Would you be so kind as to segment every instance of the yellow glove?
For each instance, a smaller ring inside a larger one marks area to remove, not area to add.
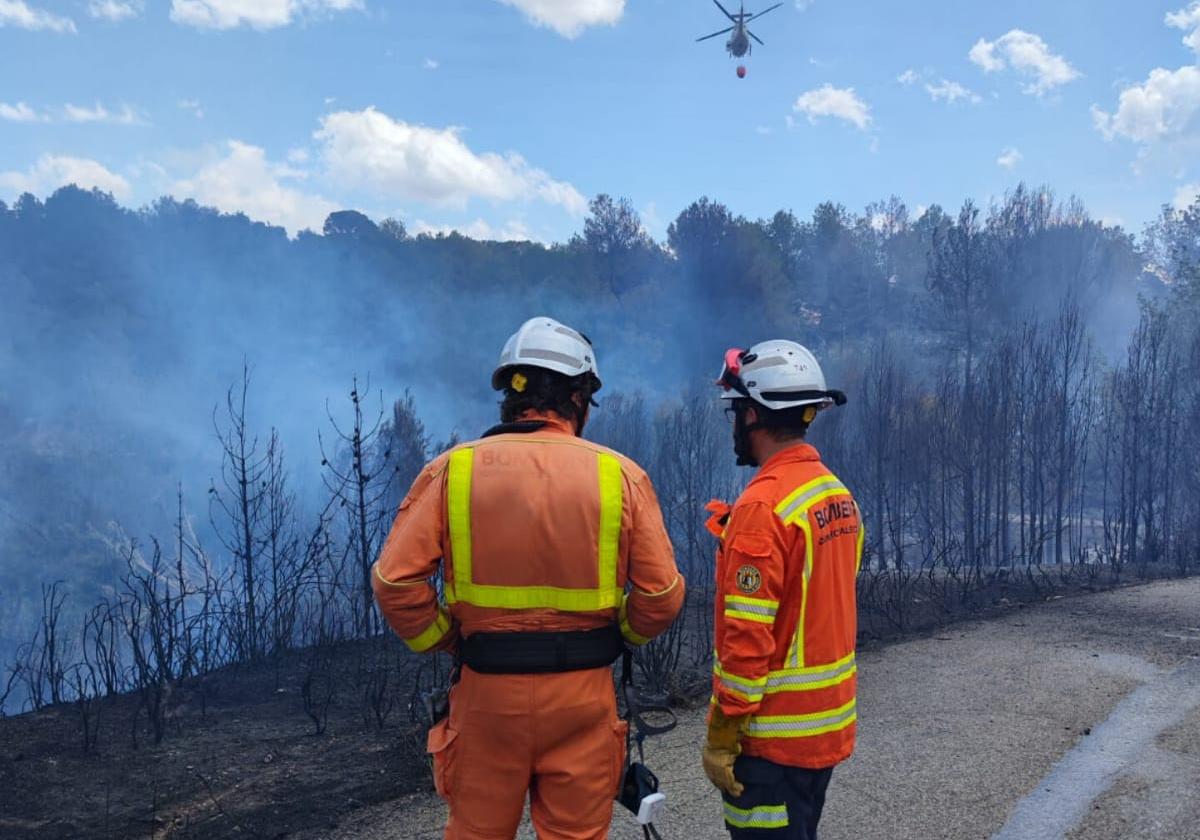
[[[713,706],[711,710],[706,741],[702,751],[702,761],[705,772],[710,781],[718,788],[734,797],[740,796],[745,788],[736,778],[733,773],[734,762],[741,753],[740,736],[746,722],[749,718],[748,714],[732,717],[726,716],[719,706]]]

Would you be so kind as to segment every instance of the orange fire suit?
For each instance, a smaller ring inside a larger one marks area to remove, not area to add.
[[[782,450],[767,460],[732,508],[714,502],[710,527],[721,539],[717,557],[717,595],[715,600],[713,701],[729,716],[750,715],[741,739],[743,754],[792,767],[819,769],[832,767],[852,754],[856,728],[856,577],[861,561],[864,533],[858,508],[848,489],[821,463],[816,449],[805,443]]]
[[[377,600],[389,625],[415,651],[446,649],[477,632],[574,631],[618,624],[627,643],[642,644],[668,628],[683,603],[684,589],[651,482],[643,470],[626,457],[575,436],[562,418],[528,414],[520,419],[545,421],[544,427],[531,433],[504,433],[459,445],[427,465],[402,503],[372,575]],[[451,690],[450,716],[431,729],[427,746],[433,756],[436,786],[451,808],[445,838],[514,837],[528,790],[533,821],[540,838],[605,838],[624,763],[625,723],[617,719],[610,667],[545,674],[483,674],[463,665],[460,681]],[[430,582],[441,568],[443,598]]]

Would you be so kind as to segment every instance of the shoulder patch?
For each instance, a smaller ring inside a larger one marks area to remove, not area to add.
[[[737,570],[736,577],[736,584],[739,590],[748,595],[756,592],[761,588],[762,580],[761,574],[757,567],[748,564],[742,566]]]

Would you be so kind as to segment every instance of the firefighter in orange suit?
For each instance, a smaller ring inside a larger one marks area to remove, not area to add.
[[[818,410],[847,401],[841,392],[828,390],[818,361],[801,344],[778,340],[727,352],[720,381],[734,424],[734,445],[739,464],[760,468],[732,508],[720,502],[710,503],[709,527],[719,538],[716,578],[713,697],[702,761],[707,776],[722,792],[726,825],[734,839],[763,837],[814,840],[833,766],[852,755],[856,723],[856,577],[860,565],[864,535],[860,514],[850,491],[821,463],[817,450],[803,439]]]
[[[533,823],[542,840],[606,838],[625,762],[626,724],[617,718],[610,666],[627,644],[640,645],[667,629],[682,606],[684,589],[651,482],[641,467],[622,455],[580,438],[599,381],[594,352],[586,336],[547,317],[529,319],[505,344],[491,384],[504,393],[500,423],[480,439],[454,447],[423,468],[400,507],[372,574],[376,598],[390,626],[415,651],[453,650],[461,677],[451,690],[449,715],[431,729],[428,739],[438,792],[450,806],[445,838],[510,838],[515,836],[528,792]],[[431,580],[442,571],[442,598]]]

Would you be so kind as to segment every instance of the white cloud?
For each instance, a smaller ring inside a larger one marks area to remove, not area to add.
[[[0,28],[11,26],[31,30],[46,30],[63,33],[67,32],[74,33],[78,30],[72,20],[29,5],[25,0],[0,0]]]
[[[1160,67],[1152,69],[1145,81],[1125,87],[1119,95],[1117,106],[1112,113],[1092,104],[1091,111],[1094,126],[1108,141],[1119,137],[1140,145],[1139,158],[1134,171],[1140,170],[1142,162],[1161,155],[1165,160],[1176,162],[1178,172],[1191,167],[1200,154],[1200,65],[1186,65],[1173,70]],[[1194,0],[1187,7],[1167,14],[1165,19],[1166,25],[1188,31],[1183,43],[1200,53],[1200,0]]]
[[[0,119],[15,122],[34,122],[103,123],[123,125],[146,125],[145,119],[128,105],[122,105],[119,110],[111,111],[99,102],[92,107],[67,104],[55,111],[48,110],[38,111],[21,101],[14,105],[0,102]]]
[[[1155,68],[1144,83],[1127,88],[1121,92],[1115,113],[1108,113],[1093,104],[1092,115],[1095,126],[1109,140],[1119,136],[1144,144],[1160,141],[1171,141],[1200,133],[1197,117],[1200,113],[1200,67],[1185,66],[1173,71]]]
[[[423,65],[424,69],[429,70],[434,70],[438,69],[440,65],[438,61],[434,59],[430,58],[425,58]]]
[[[117,22],[138,16],[143,8],[142,0],[134,2],[119,2],[119,0],[90,0],[88,8],[89,13],[93,18],[106,19],[113,22]]]
[[[937,84],[926,83],[925,88],[933,101],[944,101],[952,105],[960,100],[966,100],[974,104],[979,104],[982,100],[980,96],[957,82],[943,79]]]
[[[968,53],[971,61],[981,67],[986,72],[996,72],[1004,69],[1006,65],[1004,60],[996,56],[997,44],[981,38]]]
[[[527,226],[521,220],[509,220],[498,228],[481,218],[464,225],[434,224],[419,219],[414,222],[412,229],[413,235],[447,235],[455,231],[466,237],[480,241],[528,241],[539,242],[543,241],[531,233]]]
[[[264,149],[234,140],[228,142],[226,155],[203,166],[192,177],[176,181],[171,188],[177,196],[192,198],[202,204],[215,207],[227,213],[244,213],[251,218],[282,226],[292,235],[305,228],[320,232],[327,214],[342,208],[319,195],[307,193],[292,185],[304,181],[308,174],[286,165],[268,161]]]
[[[772,131],[770,127],[761,125],[757,125],[755,129],[756,133],[762,136],[770,135]]]
[[[325,116],[314,136],[322,145],[322,158],[332,178],[338,182],[411,200],[464,207],[472,197],[495,201],[538,200],[561,206],[573,214],[582,215],[586,210],[586,200],[571,184],[553,179],[545,172],[531,166],[517,153],[475,152],[464,143],[455,127],[439,129],[395,120],[371,107],[359,112],[340,111]]]
[[[919,80],[920,76],[914,69],[909,68],[897,77],[896,81],[906,86],[910,86]]]
[[[1173,205],[1176,209],[1181,210],[1187,209],[1194,203],[1200,200],[1200,182],[1194,182],[1180,186],[1174,196]]]
[[[1185,8],[1166,14],[1165,22],[1171,27],[1188,31],[1182,42],[1196,52],[1200,57],[1200,0],[1194,0],[1191,4]]]
[[[73,123],[102,123],[124,125],[135,125],[144,124],[144,120],[128,105],[123,105],[119,111],[110,111],[104,106],[97,102],[93,107],[81,106],[70,104],[65,105],[63,111],[65,121]]]
[[[22,101],[12,105],[0,101],[0,120],[22,123],[48,122],[49,118],[46,114],[38,112]]]
[[[504,4],[518,9],[535,25],[552,29],[564,37],[571,39],[576,38],[586,27],[600,25],[615,25],[621,18],[624,12],[625,0],[498,0]]]
[[[170,18],[177,23],[202,29],[225,30],[245,26],[263,30],[287,26],[301,16],[344,11],[362,8],[362,0],[172,0]]]
[[[41,195],[47,194],[62,186],[74,184],[83,189],[97,188],[123,200],[128,198],[132,191],[129,182],[94,160],[45,154],[26,172],[9,171],[0,173],[0,189],[18,194],[26,192]]]
[[[1014,147],[1008,147],[1002,151],[996,162],[999,166],[1012,171],[1023,159],[1022,153]]]
[[[856,94],[853,88],[835,88],[828,83],[820,88],[812,90],[800,95],[793,107],[794,111],[804,113],[812,124],[820,117],[831,117],[849,122],[861,130],[866,130],[872,123],[869,106]]]
[[[190,99],[182,99],[177,102],[177,106],[182,110],[189,111],[197,119],[203,119],[204,113],[201,104],[198,100]]]
[[[1044,40],[1037,35],[1018,29],[1013,29],[995,41],[988,41],[982,38],[969,51],[969,59],[988,73],[998,72],[1010,67],[1017,73],[1031,80],[1021,88],[1028,94],[1041,96],[1055,88],[1078,78],[1081,74],[1064,58],[1051,52]]]

